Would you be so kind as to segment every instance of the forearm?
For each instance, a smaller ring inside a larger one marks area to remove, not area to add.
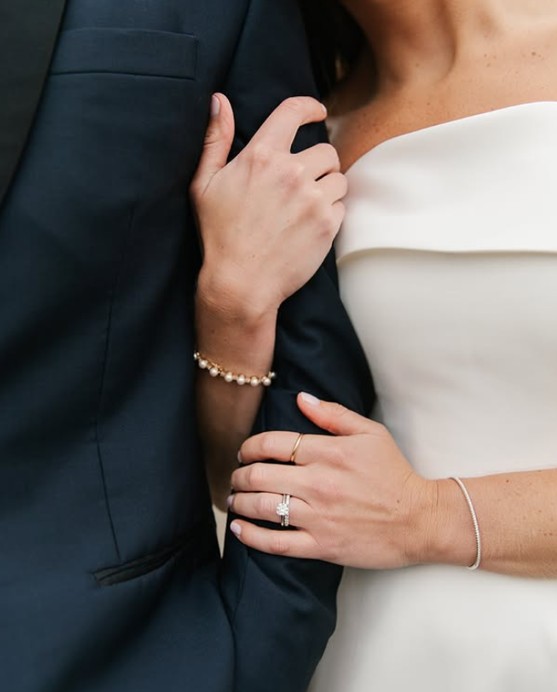
[[[197,349],[205,357],[220,364],[227,370],[235,374],[262,375],[270,372],[273,355],[276,325],[276,311],[259,305],[256,300],[244,300],[217,284],[211,270],[206,268],[200,276],[196,298],[196,317]],[[200,371],[197,380],[197,407],[200,431],[204,448],[207,471],[214,503],[221,509],[226,509],[226,499],[230,490],[230,476],[237,463],[237,452],[242,443],[250,433],[263,396],[264,386],[239,385],[234,382],[230,383],[219,377],[211,377],[207,371]]]
[[[557,473],[557,469],[512,473],[463,479],[473,502],[480,528],[482,548],[481,569],[512,575],[531,577],[557,577]],[[471,515],[462,492],[452,479],[436,481],[436,508],[433,520],[425,521],[422,530],[425,540],[425,553],[420,561],[461,565],[470,565],[475,561],[476,549]]]

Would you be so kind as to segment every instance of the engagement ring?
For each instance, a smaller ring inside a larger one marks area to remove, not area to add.
[[[285,528],[289,526],[290,512],[290,502],[291,496],[288,494],[282,494],[282,501],[278,503],[276,509],[276,513],[280,518],[280,523],[281,527]]]

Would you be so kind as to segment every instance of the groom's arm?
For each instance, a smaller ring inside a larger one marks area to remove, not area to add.
[[[313,561],[296,560],[266,555],[248,549],[229,534],[224,557],[223,590],[236,638],[236,673],[235,692],[304,692],[335,624],[335,602],[340,573],[339,567]],[[278,378],[266,395],[257,424],[257,430],[280,429],[317,433],[297,409],[294,396],[300,391],[308,391],[324,399],[337,401],[354,410],[364,414],[370,411],[373,390],[366,362],[338,295],[335,262],[332,252],[323,266],[306,287],[286,302],[280,311],[274,365]],[[231,69],[226,91],[232,101],[237,121],[236,151],[246,144],[268,114],[285,98],[295,95],[316,95],[296,0],[252,0],[241,39]],[[314,126],[303,129],[296,143],[296,148],[305,148],[325,139],[325,128]]]

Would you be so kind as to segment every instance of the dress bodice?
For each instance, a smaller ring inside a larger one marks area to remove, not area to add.
[[[513,106],[436,125],[389,139],[361,156],[347,171],[349,182],[348,214],[336,245],[339,262],[355,252],[378,248],[394,248],[453,252],[508,251],[557,251],[557,234],[555,230],[557,207],[555,192],[557,181],[557,102],[539,102]]]
[[[468,475],[554,466],[557,460],[557,112],[557,103],[535,103],[508,108],[435,126],[389,140],[363,156],[348,171],[350,193],[346,220],[337,245],[342,294],[372,367],[379,400],[377,415],[386,423],[419,471],[429,476]]]

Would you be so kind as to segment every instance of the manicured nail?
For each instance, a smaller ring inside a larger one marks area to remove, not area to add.
[[[242,463],[243,465],[243,460],[241,452],[241,450],[239,450],[237,456],[238,463],[241,465]]]
[[[230,525],[230,529],[233,534],[239,537],[241,534],[241,527],[238,523],[234,522],[233,521]]]
[[[314,396],[308,393],[302,392],[301,394],[301,398],[304,402],[310,406],[315,407],[320,405],[320,400]]]
[[[232,507],[233,501],[234,501],[234,497],[232,494],[228,496],[226,502],[228,508]]]
[[[220,99],[215,95],[213,95],[211,101],[211,116],[214,117],[218,116],[220,112],[221,106]]]

